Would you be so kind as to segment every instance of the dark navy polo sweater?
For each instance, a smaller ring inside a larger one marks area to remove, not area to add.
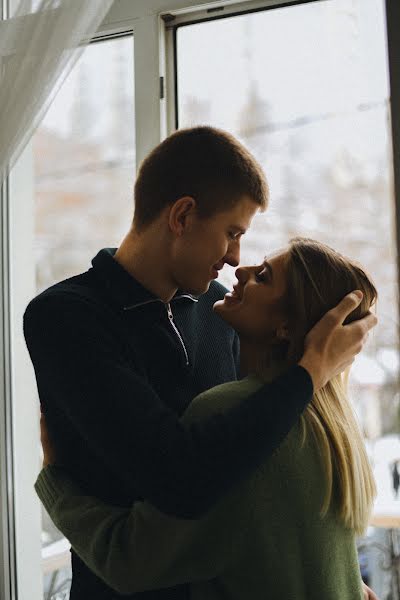
[[[166,513],[188,518],[202,515],[228,490],[261,463],[282,441],[312,396],[312,382],[307,372],[298,365],[226,413],[212,415],[206,420],[186,427],[177,419],[195,396],[205,389],[237,378],[238,348],[237,336],[212,310],[213,303],[224,296],[225,289],[213,281],[208,292],[197,299],[179,291],[168,306],[154,296],[125,271],[113,258],[114,250],[104,249],[96,256],[89,271],[54,285],[31,301],[24,316],[24,333],[35,371],[41,404],[56,448],[58,460],[87,492],[113,504],[128,506],[135,500],[145,498]],[[71,600],[108,600],[122,598],[91,573],[73,553],[73,578]],[[182,587],[136,595],[131,598],[183,599],[187,597],[187,588]]]

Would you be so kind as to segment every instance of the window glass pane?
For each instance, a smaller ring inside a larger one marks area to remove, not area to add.
[[[38,292],[58,281],[88,269],[92,258],[101,247],[118,245],[133,214],[132,186],[135,172],[133,62],[133,37],[129,36],[90,45],[84,52],[60,91],[34,138],[35,194],[35,248],[36,282]],[[42,533],[44,585],[45,598],[59,599],[68,597],[70,579],[68,543],[55,528],[43,509],[42,516],[43,529]]]
[[[392,475],[393,462],[400,457],[399,388],[398,304],[389,104],[384,4],[382,0],[334,0],[291,6],[180,27],[177,32],[177,78],[179,127],[209,124],[229,130],[248,146],[265,170],[271,187],[271,203],[267,213],[257,216],[242,243],[242,264],[252,264],[296,235],[308,236],[321,240],[362,263],[373,276],[380,294],[378,307],[379,325],[371,336],[364,354],[357,358],[351,373],[352,398],[365,434],[379,489],[378,502],[382,505],[396,506]],[[383,598],[386,592],[380,557],[378,552],[374,560],[369,556],[365,574]],[[234,280],[234,270],[225,267],[220,280],[230,288]],[[377,537],[385,534],[381,530],[371,531]]]
[[[36,231],[35,242],[37,287],[39,291],[59,280],[87,269],[94,254],[103,246],[118,245],[133,215],[132,185],[134,181],[135,157],[134,141],[135,137],[133,75],[133,37],[126,37],[90,45],[85,51],[63,87],[34,138],[36,212]]]

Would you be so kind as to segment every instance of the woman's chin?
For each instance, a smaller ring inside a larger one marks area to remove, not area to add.
[[[214,311],[217,306],[217,310],[225,310],[237,307],[239,305],[243,302],[242,301],[241,299],[231,292],[227,292],[222,300],[218,301],[214,304]]]
[[[236,323],[238,319],[236,317],[236,311],[232,310],[234,306],[239,304],[239,302],[232,302],[229,298],[225,297],[224,299],[216,302],[213,307],[213,311],[227,323],[236,329]]]
[[[216,302],[215,302],[213,306],[213,310],[216,314],[221,315],[221,312],[223,315],[224,309],[224,300],[220,300]]]

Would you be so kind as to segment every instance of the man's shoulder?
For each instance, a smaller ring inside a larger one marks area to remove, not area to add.
[[[33,298],[29,303],[26,309],[24,317],[25,322],[32,318],[37,318],[41,316],[51,318],[51,314],[58,314],[67,311],[71,313],[85,312],[94,308],[105,307],[105,301],[100,289],[95,284],[91,270],[56,283],[43,291]]]

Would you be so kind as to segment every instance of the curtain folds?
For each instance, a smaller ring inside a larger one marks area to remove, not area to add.
[[[8,174],[43,118],[62,84],[84,49],[85,45],[93,36],[112,5],[113,0],[21,0],[15,14],[9,19],[0,22],[0,185]]]

